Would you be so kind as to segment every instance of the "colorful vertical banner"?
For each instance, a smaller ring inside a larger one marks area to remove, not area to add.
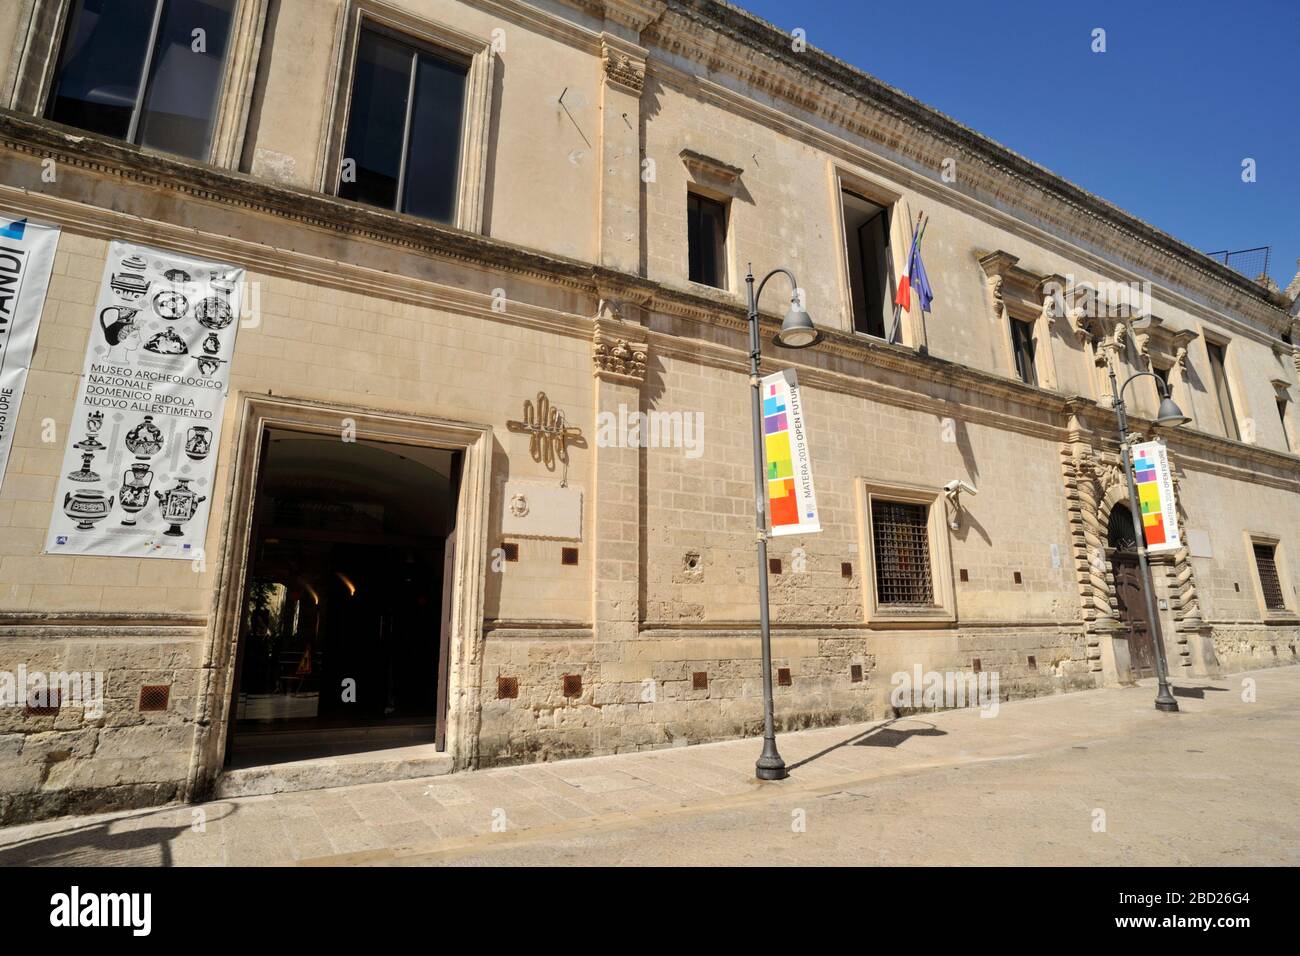
[[[214,491],[217,450],[240,314],[244,273],[242,269],[128,243],[112,242],[95,309],[45,548],[45,553],[188,559],[197,557],[203,545]]]
[[[1134,475],[1147,550],[1153,552],[1174,550],[1183,546],[1178,526],[1172,476],[1166,447],[1163,442],[1153,441],[1135,445],[1131,450]]]
[[[774,535],[818,533],[821,529],[815,495],[799,388],[795,372],[787,370],[764,377],[760,382],[770,533]]]
[[[0,218],[0,486],[2,486],[8,460],[13,446],[15,429],[29,371],[60,232],[59,228],[37,224],[25,219],[16,221]]]

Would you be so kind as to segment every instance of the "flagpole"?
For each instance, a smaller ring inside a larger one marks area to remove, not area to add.
[[[923,303],[920,311],[922,327],[922,341],[916,344],[919,351],[928,353],[928,330],[926,324],[926,312]],[[919,266],[921,259],[921,245],[930,217],[925,216],[924,221],[920,226],[915,245],[915,260]],[[918,216],[924,215],[923,210]]]
[[[911,265],[917,245],[917,231],[921,225],[923,211],[918,213],[917,221],[910,239],[909,247],[905,264],[905,269],[910,277]],[[896,297],[892,328],[889,340],[891,344],[896,344],[899,328],[901,313],[901,306]]]

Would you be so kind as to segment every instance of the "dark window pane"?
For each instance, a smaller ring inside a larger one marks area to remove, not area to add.
[[[219,94],[235,0],[167,0],[161,18],[136,138],[141,145],[198,159],[206,158]],[[203,52],[195,52],[195,30],[203,30]]]
[[[75,0],[70,9],[55,80],[47,111],[49,119],[97,133],[118,138],[127,137],[139,89],[142,70],[153,22],[155,4],[146,0]]]
[[[842,194],[853,322],[855,331],[882,338],[886,336],[886,320],[889,309],[888,278],[888,210],[848,191]]]
[[[1012,318],[1011,323],[1012,339],[1017,372],[1021,380],[1027,384],[1037,385],[1035,358],[1035,344],[1032,325]]]
[[[726,208],[722,203],[691,193],[688,197],[688,232],[689,276],[691,281],[721,288],[725,285],[725,258]]]
[[[420,54],[418,60],[404,184],[403,212],[442,222],[453,222],[455,210],[467,68],[426,54]]]
[[[1289,432],[1287,428],[1288,408],[1288,399],[1279,397],[1276,401],[1278,412],[1283,428],[1284,441],[1288,450],[1291,450],[1291,441]]]
[[[1221,415],[1227,437],[1236,440],[1240,440],[1231,394],[1227,379],[1225,345],[1207,341],[1206,346]]]
[[[355,183],[341,178],[339,193],[341,197],[395,210],[401,168],[413,54],[410,48],[368,30],[362,31],[358,47],[344,158],[355,162]]]

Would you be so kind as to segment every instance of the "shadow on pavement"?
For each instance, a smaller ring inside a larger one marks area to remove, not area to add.
[[[0,847],[0,867],[23,866],[174,866],[171,842],[191,829],[190,822],[171,825],[139,826],[118,832],[109,832],[114,824],[125,825],[157,815],[189,815],[193,808],[172,806],[146,815],[117,818],[28,839]],[[205,825],[231,816],[239,809],[231,805],[223,816],[206,818]]]
[[[948,733],[930,725],[915,729],[894,729],[893,725],[903,722],[912,723],[925,723],[914,717],[895,718],[848,738],[817,753],[789,765],[786,770],[793,771],[797,769],[847,746],[871,746],[895,748],[914,736],[944,736]]]

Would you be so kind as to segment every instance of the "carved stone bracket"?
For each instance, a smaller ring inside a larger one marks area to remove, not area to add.
[[[638,96],[643,92],[646,70],[645,51],[628,43],[621,43],[607,35],[602,38],[601,58],[605,76],[608,82]]]
[[[634,341],[622,333],[629,328],[619,321],[620,312],[619,305],[615,300],[602,300],[600,313],[595,322],[593,337],[593,376],[602,379],[640,385],[645,381],[648,343]]]

